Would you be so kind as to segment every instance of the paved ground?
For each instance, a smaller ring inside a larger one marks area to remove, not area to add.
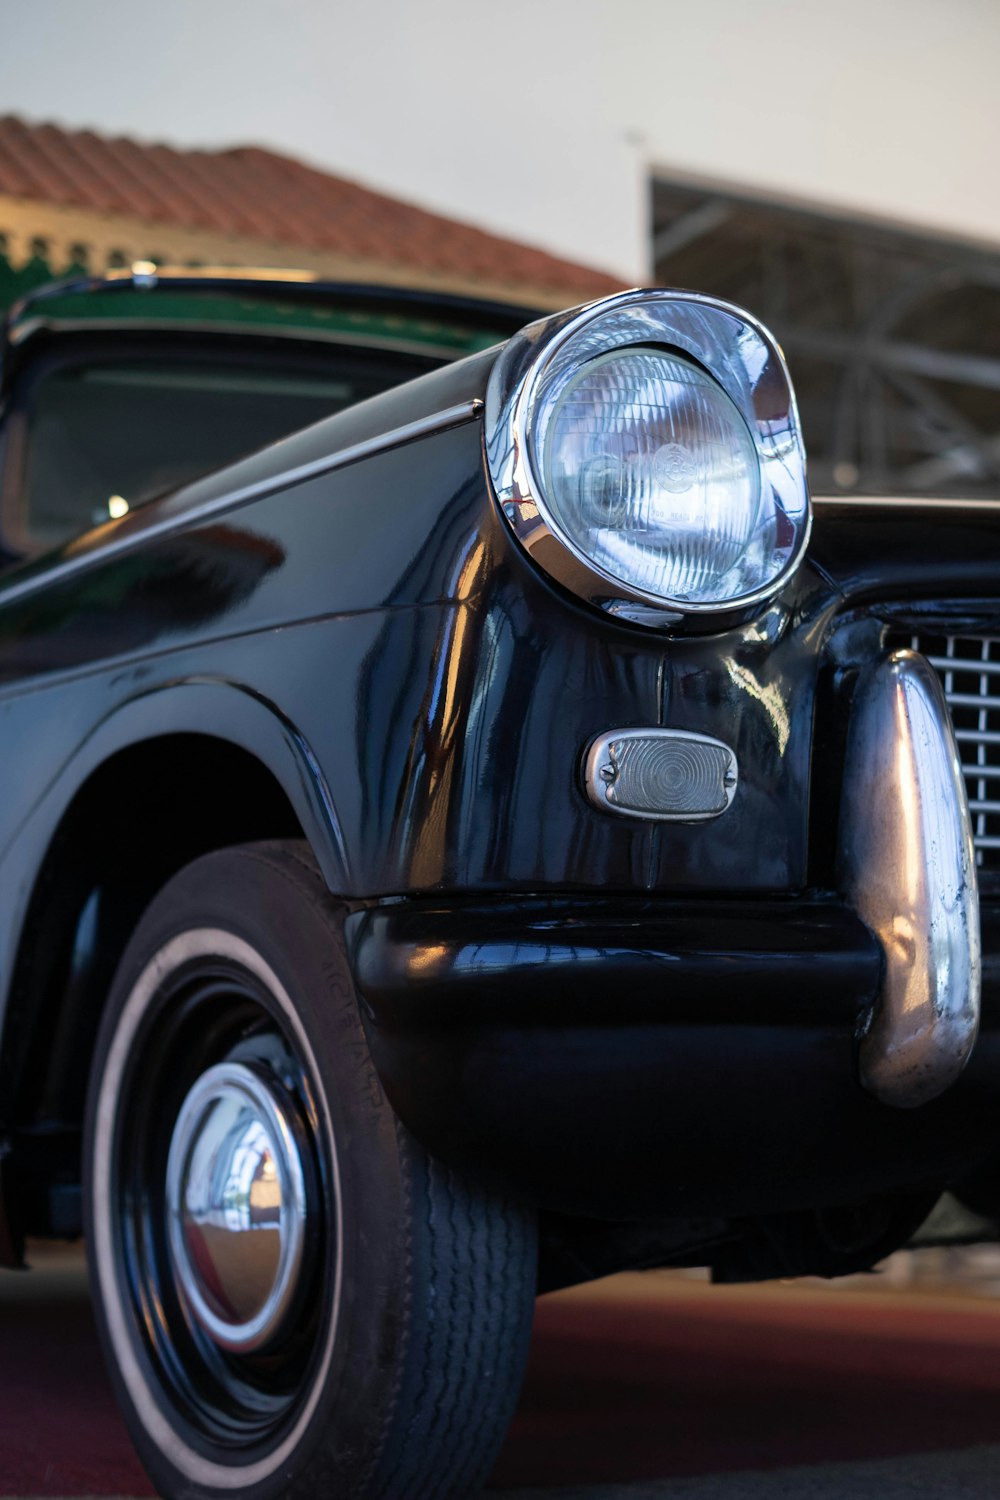
[[[1000,1448],[988,1447],[955,1454],[946,1453],[868,1463],[797,1467],[777,1472],[748,1472],[633,1484],[574,1487],[545,1490],[535,1488],[503,1493],[490,1492],[489,1500],[932,1500],[994,1500],[1000,1491]]]
[[[541,1300],[524,1398],[486,1500],[801,1500],[902,1500],[917,1496],[1000,1497],[1000,1418],[1000,1300],[870,1292],[821,1292],[798,1288],[719,1289],[655,1274],[620,1278]],[[0,1274],[0,1496],[147,1496],[151,1493],[115,1411],[95,1343],[78,1254],[49,1255],[43,1268],[26,1275]]]

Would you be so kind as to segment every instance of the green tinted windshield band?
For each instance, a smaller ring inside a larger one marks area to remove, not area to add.
[[[395,344],[405,343],[437,350],[453,350],[457,355],[478,352],[507,337],[503,331],[482,330],[424,316],[408,316],[230,294],[174,292],[160,287],[153,296],[143,290],[58,294],[28,307],[11,331],[16,341],[18,328],[31,326],[40,319],[49,322],[136,322],[179,326],[191,325],[307,333],[316,336],[343,337]]]

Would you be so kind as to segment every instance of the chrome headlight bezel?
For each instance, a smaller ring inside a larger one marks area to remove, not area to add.
[[[486,395],[486,452],[490,477],[504,517],[525,550],[548,575],[588,603],[629,621],[655,628],[711,629],[731,619],[746,618],[769,603],[797,569],[807,546],[811,521],[801,430],[793,389],[780,349],[766,329],[741,308],[701,294],[653,289],[627,292],[528,326],[503,348],[492,371]],[[772,513],[781,512],[781,529],[790,534],[773,573],[754,589],[729,598],[696,601],[664,597],[629,584],[604,571],[559,524],[546,500],[533,439],[533,423],[540,396],[570,368],[578,369],[601,355],[633,346],[657,346],[683,355],[708,374],[732,401],[749,429],[760,465],[761,493]]]

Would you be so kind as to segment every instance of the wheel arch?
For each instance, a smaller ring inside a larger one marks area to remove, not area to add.
[[[21,897],[8,912],[0,1084],[3,1124],[13,1132],[28,1228],[59,1228],[63,1211],[73,1220],[78,1167],[79,1131],[93,1046],[111,976],[138,917],[164,882],[197,856],[228,845],[268,838],[303,838],[310,844],[329,889],[345,895],[351,882],[346,852],[330,791],[307,741],[274,706],[248,689],[225,681],[198,679],[174,683],[130,699],[95,727],[27,818],[5,859],[7,887]],[[53,1184],[69,1181],[68,1209],[53,1207]]]

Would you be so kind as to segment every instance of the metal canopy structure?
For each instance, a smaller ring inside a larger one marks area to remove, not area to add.
[[[1000,253],[892,229],[655,179],[652,186],[654,274],[660,285],[697,288],[747,306],[773,330],[789,359],[803,420],[813,490],[831,493],[895,493],[1000,497]]]

